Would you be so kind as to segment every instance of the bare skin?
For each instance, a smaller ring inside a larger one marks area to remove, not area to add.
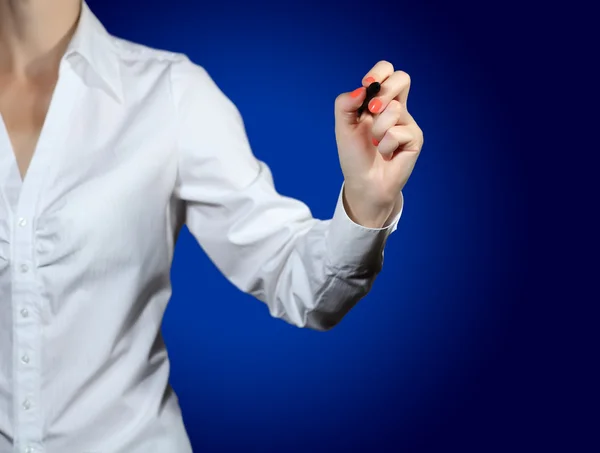
[[[5,124],[22,180],[24,179],[35,150],[58,78],[59,64],[75,29],[81,6],[80,0],[55,0],[51,2],[43,0],[0,0],[0,114]]]

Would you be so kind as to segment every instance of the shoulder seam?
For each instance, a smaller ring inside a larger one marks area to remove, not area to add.
[[[176,62],[186,58],[183,53],[154,48],[118,37],[111,35],[111,38],[115,52],[122,57],[131,57],[138,58],[141,60],[153,60],[163,62]],[[128,43],[132,46],[125,46],[124,43]]]
[[[181,162],[180,155],[181,152],[180,147],[180,130],[179,109],[174,86],[174,69],[176,60],[172,60],[169,65],[168,70],[168,82],[169,95],[173,109],[174,121],[174,130],[175,136],[174,138],[175,152],[177,164],[176,188],[180,183]]]

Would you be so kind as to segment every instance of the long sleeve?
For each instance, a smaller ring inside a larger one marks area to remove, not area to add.
[[[368,293],[383,264],[383,251],[387,238],[396,228],[402,211],[382,229],[365,228],[353,222],[345,212],[341,187],[332,220],[316,220],[303,202],[281,195],[276,191],[268,166],[253,155],[239,111],[217,86],[203,68],[183,57],[171,67],[172,91],[177,113],[179,174],[175,194],[184,202],[187,226],[205,252],[229,281],[242,291],[252,295],[267,304],[270,314],[299,327],[327,330],[336,325],[353,306]]]

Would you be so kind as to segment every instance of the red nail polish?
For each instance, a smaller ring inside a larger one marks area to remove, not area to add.
[[[351,97],[355,98],[359,96],[361,96],[360,95],[364,89],[363,87],[360,87],[351,92],[350,95]]]
[[[372,140],[373,145],[376,147],[379,145],[379,141],[377,140],[373,137]]]
[[[365,79],[365,83],[370,84],[375,82],[376,80],[372,77],[370,76]]]
[[[382,104],[381,100],[377,98],[373,99],[372,99],[368,106],[369,110],[373,113],[377,113],[380,111]]]

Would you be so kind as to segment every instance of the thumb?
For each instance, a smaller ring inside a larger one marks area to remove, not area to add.
[[[366,87],[361,87],[351,92],[343,93],[338,96],[335,101],[335,120],[338,125],[349,125],[356,124],[358,121],[357,111],[365,99],[366,93]]]

